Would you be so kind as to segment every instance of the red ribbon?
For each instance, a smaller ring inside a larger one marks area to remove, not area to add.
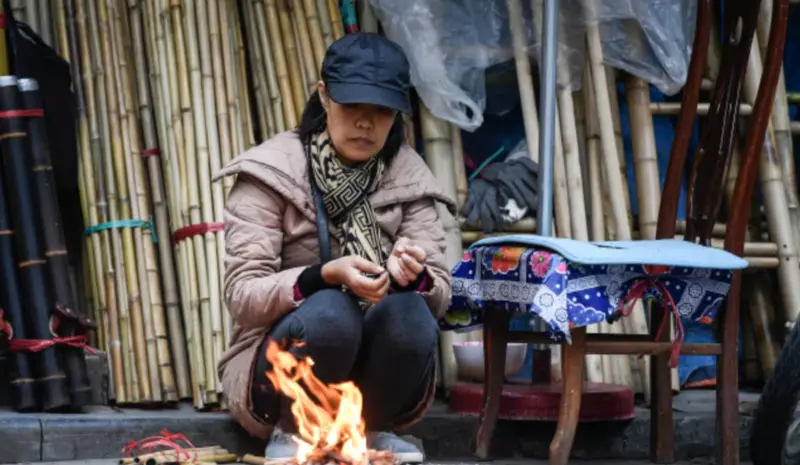
[[[8,118],[25,117],[43,117],[45,112],[41,109],[24,109],[22,110],[14,110],[0,111],[0,118],[4,119]]]
[[[669,364],[671,368],[675,368],[677,365],[681,347],[684,341],[684,330],[677,306],[671,294],[664,283],[651,277],[644,277],[639,279],[633,284],[620,302],[618,310],[623,317],[628,317],[632,313],[635,303],[642,298],[649,289],[654,288],[661,294],[663,299],[662,303],[668,311],[664,315],[654,340],[659,340],[661,335],[666,327],[671,313],[674,317],[677,327],[677,331],[676,338],[673,342]]]
[[[173,243],[176,244],[186,239],[199,235],[224,231],[224,223],[220,222],[211,222],[209,223],[200,223],[180,228],[173,233]]]
[[[52,339],[11,339],[8,344],[9,350],[13,352],[38,352],[54,346],[58,344],[64,345],[76,348],[83,348],[87,350],[92,354],[96,354],[96,350],[86,344],[88,340],[87,335],[75,335],[77,336],[60,337],[56,337]]]

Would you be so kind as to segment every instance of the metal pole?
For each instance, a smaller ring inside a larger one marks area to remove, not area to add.
[[[540,76],[540,87],[539,96],[541,112],[539,120],[540,125],[539,150],[539,178],[537,221],[538,236],[553,236],[553,195],[554,191],[553,168],[555,133],[556,80],[558,33],[558,12],[559,0],[544,0],[544,16],[541,43],[541,52],[539,64]],[[541,370],[534,370],[533,382],[540,382],[551,379],[551,359],[553,355],[549,346],[536,344],[534,348],[534,360],[540,360]],[[535,330],[542,331],[546,329],[544,322],[537,319],[534,325]]]
[[[559,0],[544,0],[544,15],[541,45],[541,57],[539,65],[540,75],[540,98],[541,106],[539,149],[539,184],[537,218],[538,235],[550,237],[553,233],[553,164],[555,141],[556,80],[558,35],[558,14]]]

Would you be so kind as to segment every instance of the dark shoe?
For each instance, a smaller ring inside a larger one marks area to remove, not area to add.
[[[298,450],[298,444],[293,440],[291,435],[286,433],[280,427],[275,427],[271,435],[268,445],[266,446],[265,455],[266,459],[271,460],[289,460],[296,457]]]
[[[403,439],[391,432],[367,432],[367,444],[369,449],[373,449],[377,451],[391,451],[399,463],[420,463],[424,461],[424,456],[422,451],[413,444]]]

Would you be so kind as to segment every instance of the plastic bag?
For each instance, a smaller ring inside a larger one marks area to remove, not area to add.
[[[673,95],[679,92],[687,79],[696,24],[697,10],[697,0],[594,0],[597,6],[596,19],[600,24],[600,33],[605,64],[628,72],[650,83],[667,95]]]
[[[484,111],[487,106],[486,69],[514,61],[507,2],[503,0],[370,0],[376,15],[382,24],[385,34],[403,48],[411,64],[411,79],[421,99],[435,116],[455,124],[467,131],[473,131],[482,124]],[[584,14],[583,0],[561,0],[559,5],[558,84],[575,91],[581,87],[585,53],[585,26],[587,20],[599,20],[605,60],[607,64],[627,71],[652,83],[664,93],[673,94],[680,90],[686,78],[696,18],[696,0],[590,0],[595,11],[590,15]],[[539,57],[543,0],[516,0],[523,11],[526,50],[531,58],[535,82],[538,72],[535,65]],[[516,103],[504,95],[501,107],[505,108]]]

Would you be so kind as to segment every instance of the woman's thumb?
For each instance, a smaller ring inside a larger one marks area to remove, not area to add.
[[[373,273],[377,274],[381,273],[385,270],[378,265],[360,256],[355,256],[354,266],[360,271],[368,273]]]

